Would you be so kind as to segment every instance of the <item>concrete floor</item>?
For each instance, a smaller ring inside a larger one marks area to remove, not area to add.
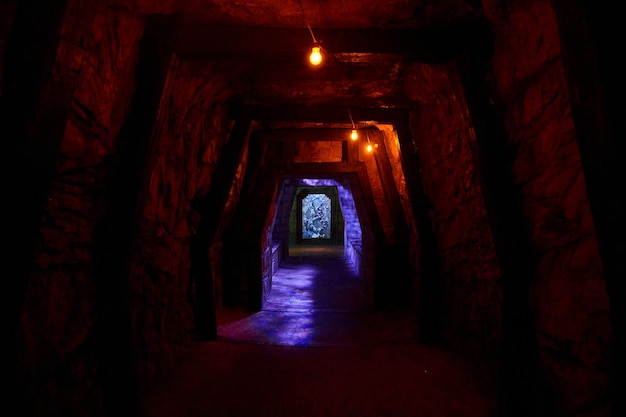
[[[193,347],[190,359],[168,387],[163,387],[145,399],[144,417],[466,417],[491,417],[497,415],[494,392],[481,381],[472,364],[450,352],[417,343],[411,311],[377,312],[369,309],[364,284],[351,273],[339,251],[315,249],[302,252],[292,251],[274,277],[272,292],[262,312],[248,312],[238,309],[224,309],[218,312],[218,337],[217,341],[198,343]]]

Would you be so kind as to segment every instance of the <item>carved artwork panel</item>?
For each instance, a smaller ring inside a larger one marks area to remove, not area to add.
[[[331,239],[331,199],[325,194],[310,194],[302,199],[302,239]]]

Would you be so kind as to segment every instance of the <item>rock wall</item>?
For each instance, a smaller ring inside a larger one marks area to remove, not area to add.
[[[94,331],[97,309],[94,257],[98,226],[105,214],[106,177],[114,167],[112,161],[116,151],[116,139],[130,107],[134,89],[134,74],[137,61],[138,46],[143,30],[143,21],[135,16],[106,8],[77,10],[69,7],[62,27],[54,77],[76,80],[64,87],[73,89],[70,112],[61,146],[58,164],[45,210],[34,267],[28,282],[20,325],[21,371],[29,404],[24,406],[40,416],[67,415],[98,415],[102,410],[102,390],[97,376],[99,369]]]
[[[609,416],[606,394],[608,384],[610,328],[608,302],[594,228],[588,200],[562,61],[556,20],[549,1],[516,2],[505,8],[492,6],[488,9],[496,34],[496,49],[493,64],[496,101],[503,108],[509,144],[514,155],[513,175],[529,230],[534,256],[534,276],[531,297],[537,328],[538,346],[543,368],[553,389],[556,411],[560,415],[585,416]]]

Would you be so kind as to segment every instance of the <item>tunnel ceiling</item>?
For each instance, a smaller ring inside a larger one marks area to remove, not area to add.
[[[409,112],[416,104],[406,93],[405,81],[415,63],[440,64],[448,63],[462,51],[491,46],[489,29],[479,1],[439,0],[325,0],[242,0],[186,1],[162,0],[151,2],[138,2],[131,6],[150,16],[163,45],[181,59],[202,63],[227,75],[229,83],[239,91],[237,102],[242,104],[256,131],[264,130],[283,142],[306,137],[306,132],[328,132],[322,141],[345,140],[345,136],[337,135],[337,128],[346,129],[351,127],[350,113],[358,127],[407,124]],[[277,147],[274,139],[274,152],[266,152],[263,147],[253,147],[251,151],[267,156],[250,158],[258,163],[275,166],[282,172],[299,177],[344,179],[347,174],[357,179],[363,189],[371,188],[364,165],[358,163],[359,151],[349,144],[341,163],[317,160],[312,164],[293,163],[293,144]],[[307,61],[314,37],[320,42],[325,54],[323,63],[316,68]],[[390,158],[382,146],[377,152],[381,160]],[[374,219],[376,210],[372,203],[367,210]],[[390,189],[391,173],[384,180]],[[279,133],[280,129],[289,129],[288,134]],[[374,195],[365,199],[374,201]]]
[[[166,13],[177,13],[190,21],[207,24],[224,24],[275,27],[305,28],[304,18],[314,27],[425,27],[475,17],[480,14],[481,1],[455,0],[322,0],[215,0],[211,1],[201,0],[163,0],[156,2],[137,2],[141,7],[156,8]]]
[[[486,28],[479,2],[451,0],[444,1],[388,0],[329,0],[325,1],[289,0],[210,1],[192,0],[181,2],[170,0],[155,2],[149,6],[141,2],[133,6],[162,20],[167,30],[160,30],[170,48],[182,59],[209,61],[248,87],[241,99],[261,112],[254,117],[266,123],[293,123],[292,127],[316,127],[310,123],[332,124],[348,122],[346,108],[353,108],[356,118],[382,117],[371,110],[405,108],[411,105],[404,92],[404,79],[408,65],[415,62],[430,63],[447,62],[470,42],[480,42]],[[312,39],[307,22],[325,51],[324,63],[315,68],[307,61]],[[369,113],[361,116],[359,108]]]

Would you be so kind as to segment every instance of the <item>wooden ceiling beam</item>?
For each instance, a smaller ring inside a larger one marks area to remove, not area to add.
[[[364,171],[365,167],[363,162],[354,161],[356,162],[324,162],[302,163],[294,163],[290,165],[289,172],[290,175],[300,176],[308,178],[332,178],[336,174],[358,173]]]
[[[465,21],[459,21],[436,27],[420,29],[410,28],[391,29],[371,28],[313,28],[316,40],[320,41],[322,48],[336,60],[343,60],[354,62],[387,59],[393,56],[395,60],[408,60],[416,62],[446,62],[463,48],[471,44],[492,44],[491,32],[485,19],[474,19]],[[171,46],[171,50],[182,58],[193,59],[234,59],[243,57],[259,60],[299,60],[312,45],[312,37],[306,26],[299,28],[264,27],[256,26],[227,26],[195,24],[177,21],[175,15],[163,23],[163,36]]]
[[[351,129],[350,123],[343,128],[292,128],[264,129],[255,131],[254,135],[254,139],[262,140],[271,142],[276,141],[286,142],[312,141],[316,142],[337,141],[350,141],[349,137]],[[366,130],[370,131],[370,135],[374,135],[374,132],[378,132],[377,127],[365,127],[361,126],[357,128],[363,136]]]
[[[377,107],[349,106],[333,104],[319,104],[315,105],[292,103],[246,106],[256,124],[263,126],[270,126],[276,123],[306,123],[310,125],[315,123],[324,124],[341,124],[350,123],[350,113],[356,125],[362,125],[366,123],[393,124],[400,120],[407,120],[409,108],[393,107]]]
[[[299,97],[283,96],[276,94],[242,98],[242,102],[248,106],[258,108],[268,106],[268,110],[258,112],[259,117],[255,120],[262,123],[297,121],[305,122],[313,122],[342,123],[339,115],[326,117],[313,117],[310,113],[298,114],[299,110],[293,109],[281,114],[270,115],[272,109],[288,108],[292,106],[300,109],[307,107],[321,108],[325,107],[343,109],[341,115],[345,113],[347,108],[357,108],[361,106],[370,109],[410,109],[415,103],[403,96],[360,97],[356,95],[344,96],[321,96],[303,95]],[[370,118],[369,121],[385,122]],[[263,115],[269,116],[266,118],[260,117]]]

